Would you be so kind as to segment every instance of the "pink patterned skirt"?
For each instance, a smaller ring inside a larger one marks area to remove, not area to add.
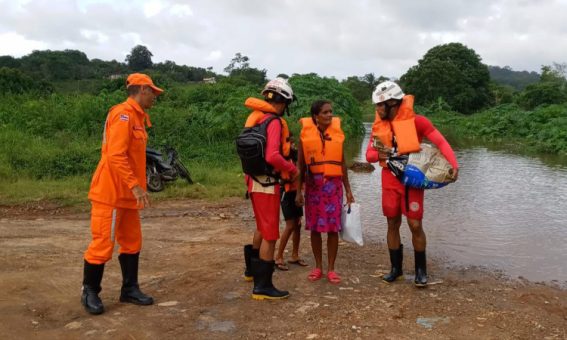
[[[338,232],[342,230],[341,218],[343,195],[343,190],[342,177],[338,176],[334,177],[325,177],[321,174],[308,174],[306,179],[305,196],[305,208],[306,230],[324,233],[333,232]]]

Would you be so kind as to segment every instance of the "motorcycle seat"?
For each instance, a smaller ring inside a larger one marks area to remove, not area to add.
[[[162,153],[155,149],[148,147],[146,147],[146,153],[154,156],[162,156]]]

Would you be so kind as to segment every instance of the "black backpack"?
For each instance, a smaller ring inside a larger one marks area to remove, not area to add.
[[[275,119],[281,119],[278,117],[273,115],[260,124],[250,127],[245,127],[236,139],[236,149],[241,161],[243,172],[251,177],[265,186],[271,185],[275,185],[276,181],[267,184],[259,182],[256,178],[256,176],[267,175],[271,177],[277,178],[273,170],[273,167],[266,162],[265,157],[265,150],[267,142],[267,127],[269,123]]]

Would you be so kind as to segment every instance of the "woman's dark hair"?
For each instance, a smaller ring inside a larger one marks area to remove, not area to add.
[[[313,119],[315,119],[314,117],[319,114],[322,108],[325,104],[331,104],[331,102],[327,100],[317,100],[312,103],[310,112]]]

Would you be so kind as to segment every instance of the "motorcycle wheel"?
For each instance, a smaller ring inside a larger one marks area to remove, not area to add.
[[[147,187],[149,191],[156,192],[162,191],[164,188],[164,184],[162,180],[161,181],[161,177],[155,168],[155,167],[148,164],[146,167],[146,175]]]
[[[186,179],[189,184],[193,184],[193,181],[188,170],[179,160],[175,160],[175,162],[174,166],[178,173],[180,177]]]

